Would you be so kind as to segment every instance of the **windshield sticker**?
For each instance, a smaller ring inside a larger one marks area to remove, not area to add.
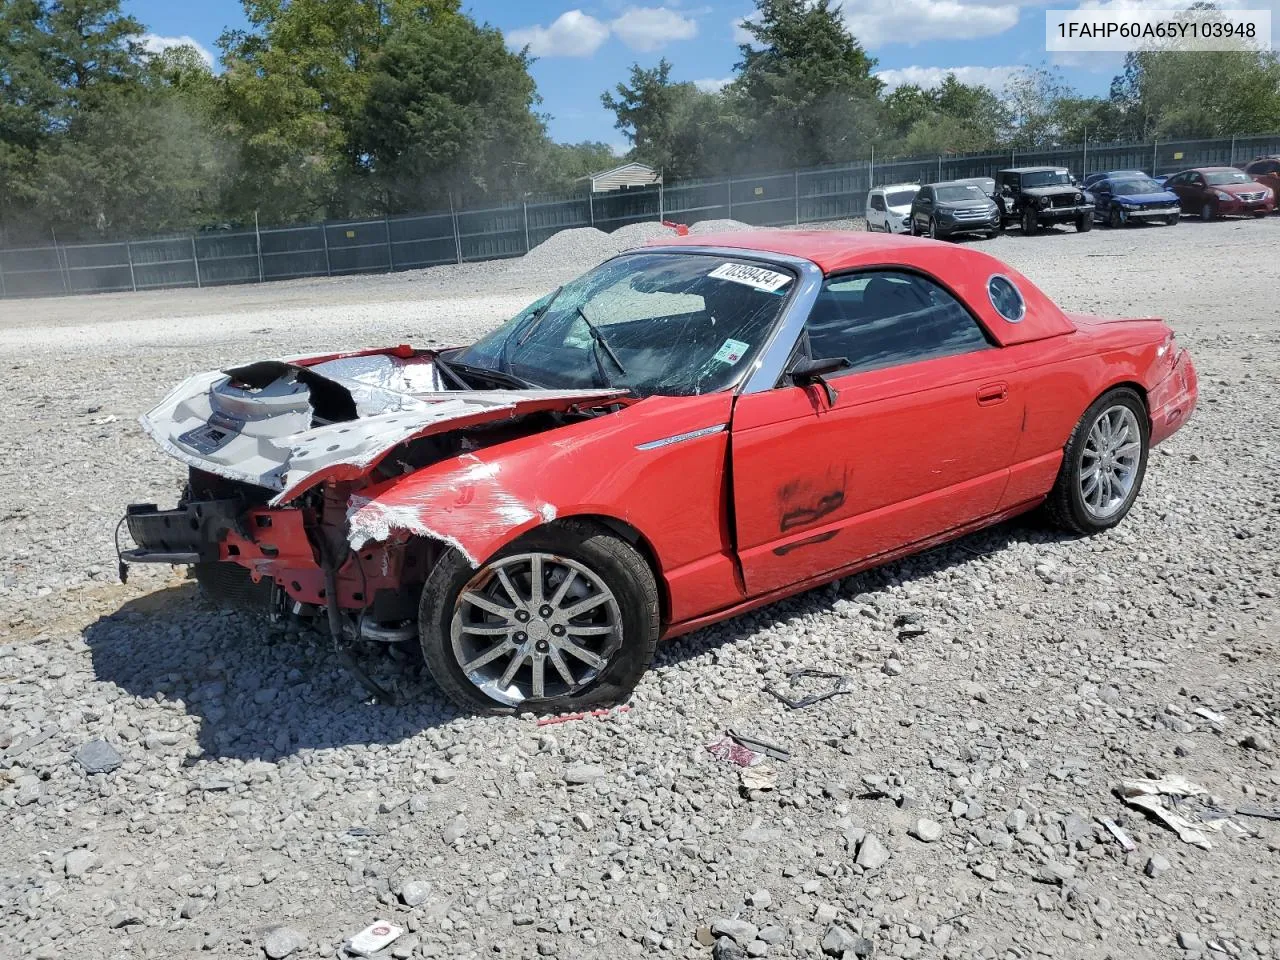
[[[714,356],[713,360],[731,365],[736,364],[745,354],[749,348],[749,344],[731,338],[726,340],[722,346]]]
[[[772,293],[784,286],[792,279],[789,275],[758,267],[732,263],[724,263],[709,273],[710,277],[750,286],[759,290]]]

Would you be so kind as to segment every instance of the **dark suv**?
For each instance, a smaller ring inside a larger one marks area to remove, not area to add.
[[[1020,224],[1024,235],[1034,235],[1042,226],[1073,221],[1078,232],[1086,232],[1092,228],[1093,206],[1065,168],[1044,166],[1005,169],[998,172],[999,201],[1004,224]]]
[[[1001,213],[998,207],[979,185],[973,182],[940,182],[922,186],[913,200],[909,220],[909,232],[914,236],[925,234],[935,239],[964,234],[980,233],[990,238],[997,234],[1001,226]]]

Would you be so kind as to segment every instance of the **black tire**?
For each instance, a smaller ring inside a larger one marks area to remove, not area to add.
[[[1109,213],[1108,224],[1112,229],[1118,229],[1124,226],[1123,218],[1120,209],[1113,207]]]
[[[909,232],[910,236],[915,237],[919,236],[917,223],[913,215],[909,225]]]
[[[654,574],[642,556],[629,544],[596,524],[569,520],[537,528],[488,559],[485,564],[516,554],[540,551],[567,558],[585,566],[605,581],[617,600],[623,628],[623,643],[591,685],[575,694],[536,700],[526,699],[514,707],[489,697],[468,679],[453,653],[451,626],[457,601],[463,590],[479,573],[458,550],[450,549],[440,558],[427,580],[420,603],[419,637],[426,666],[443,692],[458,706],[478,714],[507,715],[519,712],[556,713],[582,710],[624,701],[653,662],[660,626],[658,591]]]
[[[1037,233],[1039,225],[1034,211],[1028,209],[1023,212],[1021,220],[1022,226],[1022,231],[1025,236],[1032,236]]]
[[[1076,228],[1077,232],[1088,232],[1092,229],[1093,223],[1092,213],[1078,215],[1076,221]]]
[[[931,216],[928,222],[928,234],[931,239],[939,239],[937,229],[936,220]]]
[[[1058,476],[1045,504],[1046,513],[1055,525],[1078,534],[1094,534],[1115,526],[1126,517],[1141,490],[1149,454],[1150,424],[1147,409],[1142,397],[1131,388],[1119,387],[1104,393],[1087,409],[1074,429],[1064,448],[1064,455]],[[1104,412],[1116,406],[1126,406],[1135,414],[1140,433],[1141,447],[1133,484],[1123,504],[1112,514],[1104,518],[1096,517],[1086,508],[1080,482],[1084,449],[1090,431]]]
[[[986,233],[986,239],[992,240],[998,237],[1000,232],[999,230],[991,230]]]
[[[1269,214],[1264,210],[1254,211],[1254,216],[1257,218],[1264,218]]]
[[[1166,225],[1170,226],[1174,226],[1178,224],[1180,220],[1180,213],[1174,213],[1166,217],[1165,220]]]
[[[1208,222],[1214,219],[1216,211],[1212,204],[1207,201],[1203,203],[1200,212],[1200,218],[1202,222]]]

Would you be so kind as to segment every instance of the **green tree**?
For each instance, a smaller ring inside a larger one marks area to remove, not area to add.
[[[1280,128],[1280,55],[1273,51],[1184,51],[1140,51],[1127,55],[1124,73],[1113,81],[1110,101],[1122,120],[1126,132],[1136,137],[1213,137],[1265,132]]]
[[[906,85],[896,89],[884,99],[883,126],[893,152],[906,156],[977,151],[994,147],[1005,137],[1010,120],[1009,112],[997,94],[983,86],[965,84],[949,73],[936,88],[926,90],[914,85]]]
[[[733,106],[723,94],[700,91],[693,83],[670,80],[671,64],[663,58],[654,68],[645,69],[636,64],[631,67],[629,81],[617,84],[614,92],[602,94],[601,103],[615,114],[615,126],[632,142],[634,158],[662,170],[669,179],[682,179],[721,172],[730,165],[736,120]]]
[[[871,74],[876,63],[850,33],[830,0],[756,0],[756,17],[742,22],[753,41],[740,47],[741,61],[735,66],[739,74],[727,93],[739,104],[740,130],[758,152],[745,163],[756,166],[803,166],[848,159],[861,153],[871,142],[877,123],[882,83]]]
[[[541,101],[528,70],[530,60],[526,52],[509,52],[499,31],[452,12],[412,18],[396,26],[373,63],[365,102],[353,137],[378,198],[388,211],[420,209],[453,194],[477,195],[522,192],[530,182],[525,168],[546,137],[542,120],[533,109]]]

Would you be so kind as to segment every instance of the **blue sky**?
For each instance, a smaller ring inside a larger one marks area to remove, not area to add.
[[[500,27],[513,46],[528,43],[538,59],[533,68],[554,139],[566,141],[602,140],[623,149],[626,140],[613,127],[613,115],[601,108],[599,95],[624,78],[631,63],[651,66],[664,56],[673,63],[674,78],[712,86],[731,77],[742,35],[735,25],[755,8],[751,0],[471,0],[466,9],[476,19]],[[936,83],[951,68],[965,81],[984,83],[997,89],[1018,69],[1052,62],[1062,69],[1064,77],[1085,93],[1105,93],[1122,60],[1120,54],[1060,54],[1055,62],[1044,52],[1044,4],[1022,0],[841,0],[841,10],[854,33],[880,62],[877,69],[891,86],[901,82]],[[245,25],[240,0],[124,0],[123,8],[144,23],[155,46],[186,37],[210,53],[221,30]],[[1089,0],[1087,7],[1134,0]]]

